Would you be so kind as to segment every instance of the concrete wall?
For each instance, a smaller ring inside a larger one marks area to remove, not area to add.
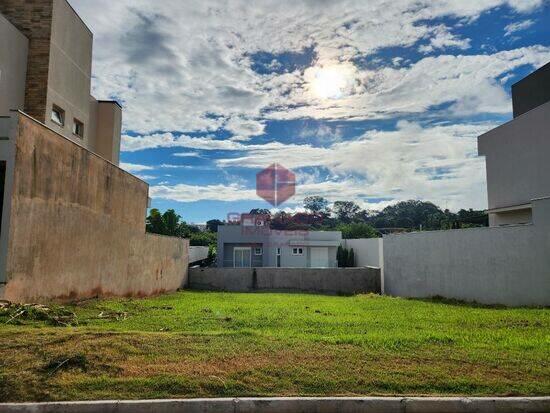
[[[24,109],[30,116],[44,123],[46,116],[47,87],[50,65],[50,44],[52,28],[53,0],[1,0],[0,5],[0,12],[20,31],[29,39],[29,43],[26,76]]]
[[[512,85],[512,91],[513,109],[514,117],[517,117],[540,105],[550,101],[550,63],[548,63],[518,82]]]
[[[106,159],[118,165],[120,156],[121,133],[122,121],[122,108],[117,102],[111,101],[97,101],[96,117],[90,120],[94,125],[95,132],[94,141],[90,144],[90,149]]]
[[[368,266],[381,268],[383,265],[383,238],[370,238],[368,239],[350,239],[342,240],[342,246],[348,249],[353,248],[356,261],[355,265],[359,267]]]
[[[425,232],[384,236],[384,273],[385,293],[392,295],[410,297],[423,297],[440,296],[488,304],[501,304],[513,306],[550,306],[550,198],[533,201],[533,225],[525,225],[445,231]]]
[[[28,39],[0,13],[0,116],[6,116],[10,115],[10,110],[21,110],[24,108],[25,96],[25,82],[27,66],[28,44]]]
[[[505,124],[490,131],[479,137],[478,146],[480,155],[486,155],[486,160],[488,191],[488,203],[490,209],[526,204],[530,203],[532,199],[543,197],[550,195],[550,161],[550,141],[549,136],[550,102],[532,110]]]
[[[189,246],[189,262],[190,264],[196,262],[201,261],[207,258],[208,257],[209,247],[207,246]]]
[[[65,0],[53,0],[53,13],[50,54],[50,64],[48,80],[47,108],[45,122],[47,126],[69,138],[89,148],[90,113],[89,102],[91,86],[92,53],[93,35],[77,14]],[[65,110],[65,123],[63,128],[51,120],[51,112],[54,104]],[[84,138],[73,134],[74,119],[78,120],[84,124]]]
[[[15,301],[35,301],[53,298],[67,299],[114,295],[140,296],[175,290],[186,282],[188,258],[187,240],[145,234],[145,219],[148,191],[147,184],[22,114],[18,114],[11,121],[16,124],[10,139],[15,148],[14,172],[11,192],[6,265],[0,271],[4,272],[6,282],[4,298]]]
[[[315,293],[344,294],[367,293],[380,293],[380,270],[375,268],[280,268],[262,267],[264,268],[190,268],[189,273],[189,289],[245,292],[260,291],[295,291]]]
[[[532,223],[532,216],[531,205],[529,205],[529,208],[495,213],[496,212],[489,213],[489,224],[491,227],[496,226],[508,225],[517,224],[525,224]]]
[[[385,294],[384,266],[383,238],[372,238],[368,239],[354,239],[342,240],[342,246],[349,249],[353,248],[356,262],[355,265],[359,267],[375,267],[380,268],[381,274],[381,292]]]
[[[31,116],[57,132],[93,151],[111,162],[118,164],[120,147],[122,114],[120,106],[114,102],[106,101],[97,101],[90,96],[91,84],[93,34],[66,0],[1,0],[0,10],[13,25],[17,28],[4,33],[6,24],[0,19],[0,71],[4,72],[3,66],[9,65],[10,69],[5,71],[12,81],[10,85],[15,91],[10,90],[10,97],[2,92],[2,78],[0,75],[0,115],[6,115],[4,105],[10,109],[23,109]],[[51,120],[52,110],[55,105],[64,111],[64,125],[60,125]],[[83,137],[73,133],[76,120],[84,125]],[[21,54],[27,50],[24,46],[20,45],[21,37],[26,41],[24,35],[28,37],[28,60],[26,54],[23,64]],[[19,96],[14,96],[22,86],[25,94],[23,105]],[[2,45],[8,40],[7,46]]]

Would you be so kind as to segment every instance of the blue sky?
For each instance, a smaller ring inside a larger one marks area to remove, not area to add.
[[[403,199],[422,199],[452,209],[486,207],[485,160],[477,156],[476,137],[511,118],[510,85],[550,60],[550,3],[543,0],[480,0],[264,1],[188,1],[164,0],[153,3],[145,0],[70,0],[94,33],[93,93],[100,99],[117,99],[124,107],[121,166],[149,183],[154,208],[174,208],[186,221],[200,223],[212,218],[224,219],[228,213],[272,207],[255,195],[255,174],[275,161],[296,172],[298,183],[295,197],[279,207],[291,211],[300,209],[304,196],[321,194],[331,201],[352,200],[368,209],[379,209]]]

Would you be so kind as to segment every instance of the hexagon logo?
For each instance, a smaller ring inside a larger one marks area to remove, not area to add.
[[[295,187],[296,183],[295,178],[295,174],[291,171],[279,164],[275,163],[258,173],[256,177],[256,189],[257,195],[265,200],[272,205],[276,207],[291,198],[295,193]]]

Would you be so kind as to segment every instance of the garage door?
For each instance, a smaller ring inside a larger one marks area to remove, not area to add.
[[[312,247],[311,252],[310,267],[319,268],[325,268],[329,267],[329,256],[327,247]]]

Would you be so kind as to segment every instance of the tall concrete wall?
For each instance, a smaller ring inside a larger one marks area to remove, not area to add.
[[[8,234],[6,257],[4,298],[14,301],[35,301],[52,298],[61,299],[84,298],[99,295],[143,296],[177,289],[186,283],[188,258],[188,244],[186,240],[145,234],[145,219],[148,191],[147,184],[26,116],[19,113],[12,121],[15,125],[10,139],[15,148]]]
[[[263,268],[190,268],[189,273],[189,288],[203,290],[245,292],[262,291],[292,291],[335,294],[380,293],[380,270],[376,268],[284,268],[261,267]]]
[[[532,199],[543,197],[550,195],[550,161],[550,143],[549,134],[550,102],[532,110],[505,124],[494,129],[479,137],[478,146],[480,155],[485,155],[486,159],[488,195],[488,204],[490,209],[526,204],[530,203]]]
[[[383,238],[366,238],[364,239],[350,239],[342,240],[342,246],[348,249],[353,248],[356,261],[355,265],[359,267],[369,266],[382,268],[383,264]]]
[[[6,19],[0,13],[0,116],[8,116],[11,110],[21,110],[24,108],[25,95],[25,82],[27,66],[28,44],[28,39]]]
[[[350,249],[353,248],[356,262],[355,265],[359,267],[375,267],[380,268],[381,276],[380,274],[381,282],[381,292],[385,294],[384,267],[383,242],[383,238],[371,238],[367,239],[352,239],[342,240],[342,245],[346,248]]]
[[[550,306],[550,198],[533,201],[533,225],[521,225],[515,226],[415,233],[399,235],[389,235],[384,237],[384,273],[385,293],[392,295],[410,297],[426,297],[439,296],[488,304],[500,304],[514,306]]]

